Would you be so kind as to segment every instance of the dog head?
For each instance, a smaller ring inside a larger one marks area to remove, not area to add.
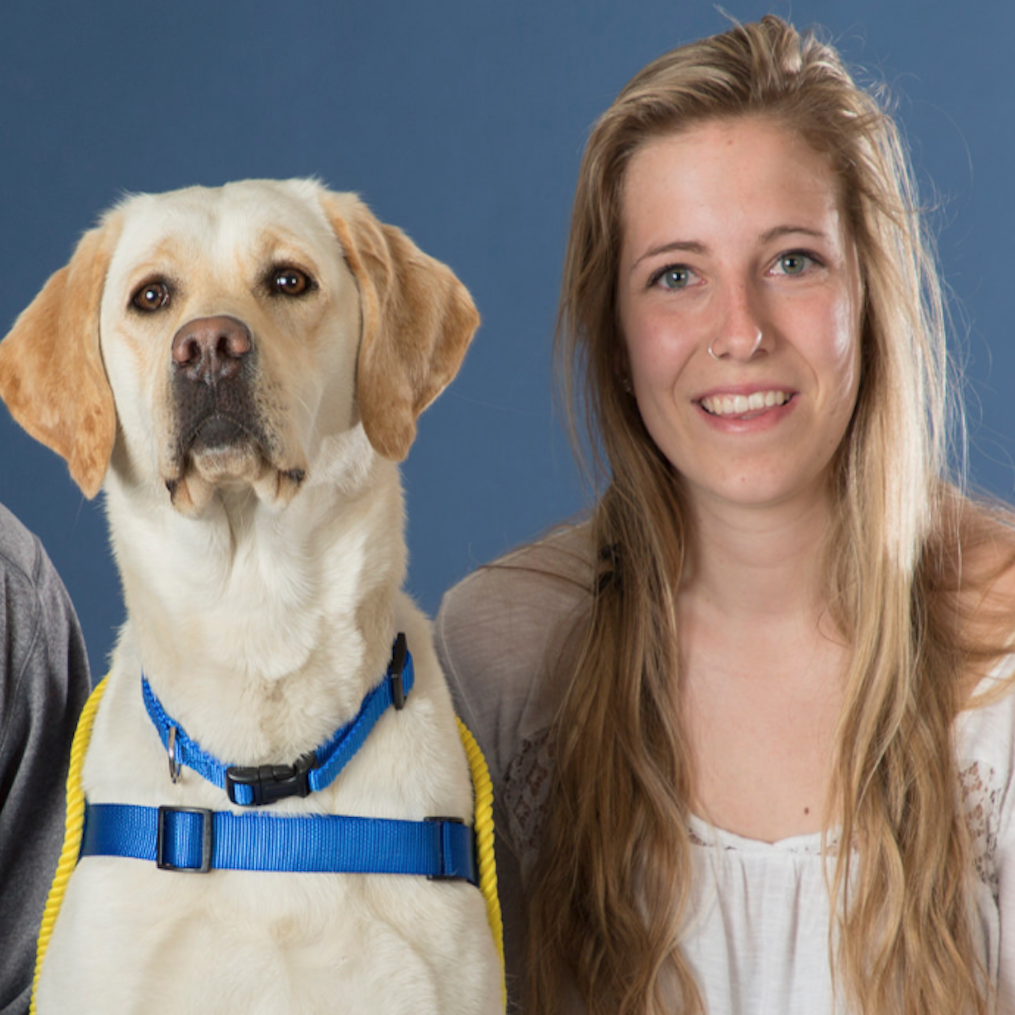
[[[80,242],[69,264],[54,275],[0,344],[0,395],[26,431],[66,459],[72,476],[89,498],[99,491],[119,441],[125,467],[166,488],[174,506],[183,513],[198,513],[219,488],[250,487],[267,503],[286,504],[302,486],[323,440],[361,424],[376,453],[396,461],[404,459],[415,436],[417,417],[456,374],[479,319],[466,290],[448,268],[421,252],[401,231],[380,223],[354,195],[331,193],[312,181],[245,181],[214,189],[198,188],[129,198],[111,211]]]

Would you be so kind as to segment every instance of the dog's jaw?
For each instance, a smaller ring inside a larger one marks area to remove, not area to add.
[[[392,600],[405,575],[404,515],[397,466],[371,453],[369,461],[356,463],[361,480],[348,490],[320,479],[329,472],[325,462],[308,477],[298,497],[284,512],[273,511],[248,493],[219,493],[198,520],[166,504],[154,509],[144,492],[115,470],[107,486],[107,502],[138,663],[185,713],[181,721],[192,719],[185,705],[193,695],[212,702],[223,716],[243,711],[241,730],[260,728],[267,722],[255,700],[278,685],[288,697],[285,709],[307,709],[303,720],[292,725],[298,731],[328,708],[308,700],[290,678],[314,675],[311,686],[329,685],[325,698],[343,713],[352,710],[383,667],[390,637]],[[218,745],[228,756],[245,757],[249,749],[244,741]],[[314,735],[323,738],[326,725],[337,726],[343,715],[328,714]],[[364,645],[379,646],[377,659],[364,654]],[[203,719],[193,718],[194,729],[208,735]],[[282,717],[276,701],[270,714]]]
[[[288,506],[303,486],[308,473],[307,465],[300,461],[291,465],[275,464],[264,454],[260,445],[250,439],[186,454],[178,467],[164,473],[163,480],[174,509],[187,516],[196,517],[203,513],[218,493],[251,490],[260,502],[266,506],[278,510]]]

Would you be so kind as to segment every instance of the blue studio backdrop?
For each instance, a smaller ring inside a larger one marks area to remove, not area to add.
[[[799,26],[820,23],[864,79],[888,83],[914,152],[924,199],[931,206],[955,320],[954,353],[965,369],[970,428],[969,476],[973,486],[1009,499],[1015,489],[1015,344],[1008,310],[1015,168],[1015,86],[1009,63],[1015,37],[1015,6],[991,0],[795,0],[726,0],[722,10],[709,0],[430,0],[425,5],[396,0],[299,0],[286,4],[254,0],[108,0],[86,5],[63,0],[6,5],[0,32],[0,335],[68,257],[81,233],[120,195],[251,177],[317,176],[336,189],[357,190],[381,218],[404,228],[424,250],[451,265],[473,293],[484,321],[458,379],[425,415],[404,471],[409,511],[410,591],[433,614],[444,589],[477,565],[584,507],[585,495],[551,404],[550,349],[560,271],[576,170],[589,126],[635,70],[670,47],[774,10]],[[94,674],[103,674],[123,611],[99,499],[86,502],[58,458],[32,441],[0,409],[0,499],[40,536],[71,592],[86,632]]]

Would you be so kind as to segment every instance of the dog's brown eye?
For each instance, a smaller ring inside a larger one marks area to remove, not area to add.
[[[141,311],[150,312],[158,311],[169,304],[171,296],[170,290],[167,284],[161,281],[147,282],[137,290],[132,298],[132,305]]]
[[[311,286],[311,281],[307,275],[299,269],[287,267],[274,270],[271,281],[272,287],[275,292],[289,296],[298,296],[304,294]]]

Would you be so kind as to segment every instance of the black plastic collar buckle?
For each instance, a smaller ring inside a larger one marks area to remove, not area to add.
[[[294,765],[264,765],[256,767],[229,767],[225,773],[225,789],[231,802],[240,806],[262,806],[284,798],[295,796],[306,797],[312,791],[309,782],[309,772],[317,766],[317,757],[312,751],[301,757]],[[251,800],[237,799],[237,787],[243,786],[250,792]]]
[[[399,632],[396,637],[392,652],[392,658],[388,670],[388,676],[390,684],[392,697],[392,704],[396,710],[400,710],[404,707],[406,699],[403,678],[403,672],[405,667],[407,654],[407,641],[404,633]]]

